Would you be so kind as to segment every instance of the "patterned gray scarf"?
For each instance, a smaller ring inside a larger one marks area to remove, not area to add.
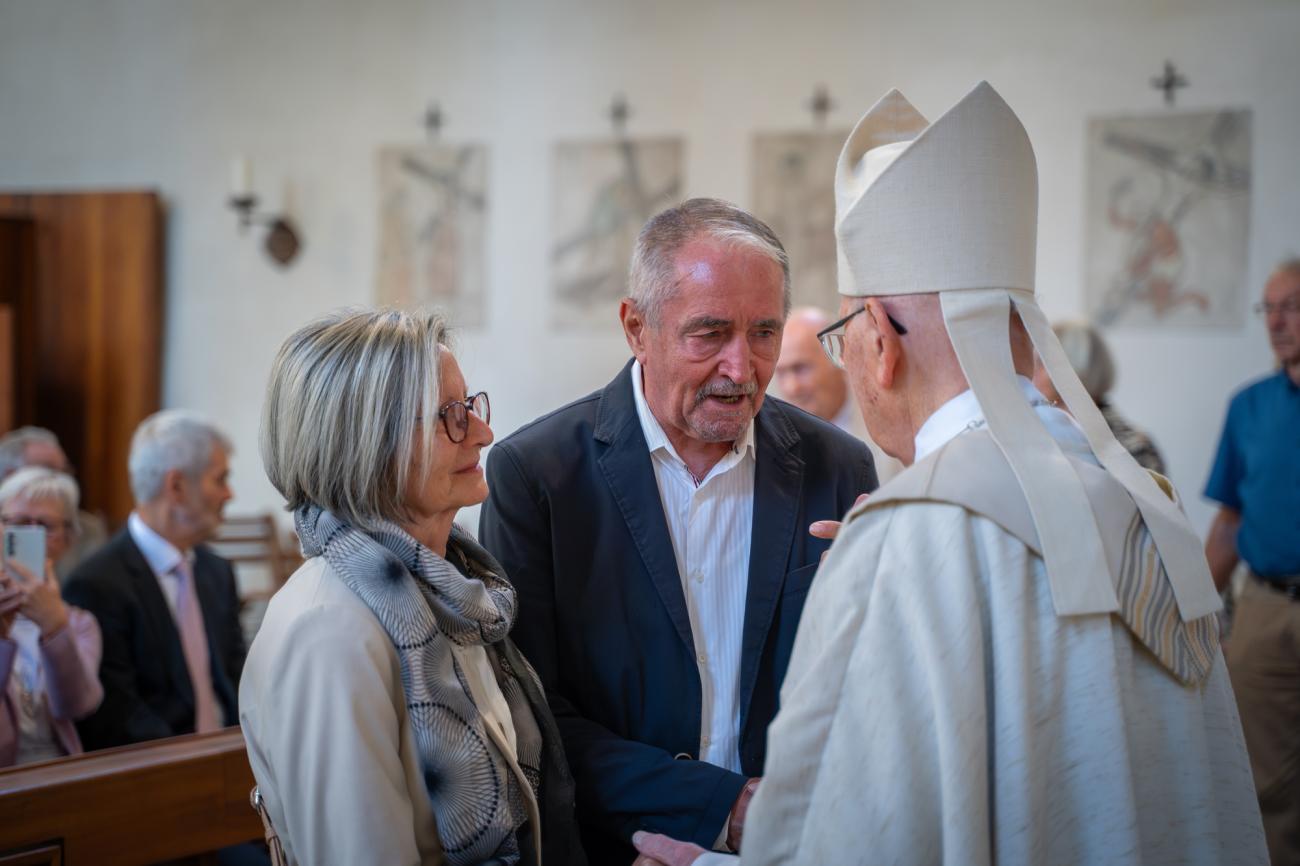
[[[518,677],[536,677],[532,670],[517,670],[492,645],[505,639],[515,617],[515,592],[491,556],[458,527],[453,527],[447,554],[461,569],[422,545],[393,523],[384,523],[374,532],[362,532],[318,507],[306,506],[294,514],[305,556],[322,555],[350,589],[372,610],[398,650],[406,705],[441,843],[450,864],[519,863],[520,855],[517,831],[528,818],[525,798],[514,773],[491,740],[451,646],[483,645],[492,664],[516,728],[517,760],[536,796],[539,787],[543,742],[529,699]]]

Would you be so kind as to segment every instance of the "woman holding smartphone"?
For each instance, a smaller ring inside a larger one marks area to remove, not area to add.
[[[101,652],[101,631],[92,614],[65,603],[52,565],[69,548],[75,536],[79,492],[75,481],[68,475],[39,467],[28,467],[15,472],[0,485],[0,522],[6,527],[44,527],[46,543],[43,573],[34,573],[15,558],[7,558],[0,572],[0,767],[51,759],[83,751],[73,722],[96,710],[104,694],[97,675]]]

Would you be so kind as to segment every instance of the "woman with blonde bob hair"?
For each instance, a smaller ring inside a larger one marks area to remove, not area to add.
[[[573,784],[536,674],[507,637],[516,615],[516,595],[498,563],[453,521],[459,508],[483,502],[488,492],[478,455],[492,441],[486,393],[469,394],[437,314],[361,310],[331,315],[299,329],[282,346],[272,368],[262,419],[261,451],[268,477],[288,502],[307,560],[271,601],[243,671],[239,704],[249,757],[268,816],[290,863],[584,864],[573,816]]]

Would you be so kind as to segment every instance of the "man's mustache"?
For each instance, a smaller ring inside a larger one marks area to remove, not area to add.
[[[697,405],[709,397],[729,397],[752,396],[757,392],[757,383],[738,384],[728,379],[706,384],[697,391],[696,400]]]

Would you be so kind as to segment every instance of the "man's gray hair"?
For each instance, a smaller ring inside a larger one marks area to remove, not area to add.
[[[32,426],[25,426],[14,430],[0,437],[0,479],[7,477],[12,473],[26,465],[26,450],[30,444],[39,443],[59,446],[59,440],[53,432],[44,428]]]
[[[638,310],[652,326],[658,325],[665,304],[677,289],[676,254],[687,243],[698,238],[709,238],[726,244],[754,249],[781,266],[783,277],[783,317],[789,314],[791,306],[791,289],[788,257],[781,243],[770,227],[756,217],[724,201],[710,198],[694,198],[658,214],[649,220],[639,233],[631,260],[628,296]]]
[[[273,363],[261,420],[260,451],[269,480],[285,498],[291,511],[313,504],[360,528],[372,529],[383,520],[402,522],[412,517],[405,494],[416,456],[427,471],[438,424],[440,361],[448,330],[442,317],[436,313],[389,310],[346,310],[312,322],[287,338]]]
[[[65,517],[76,528],[79,508],[79,489],[75,480],[70,475],[40,466],[31,466],[18,469],[0,484],[0,509],[16,498],[23,498],[32,501],[57,501],[63,509]]]
[[[1291,257],[1282,261],[1275,267],[1270,275],[1270,278],[1279,274],[1285,273],[1300,277],[1300,257]]]
[[[1102,403],[1114,385],[1116,373],[1113,358],[1105,342],[1098,331],[1090,325],[1080,322],[1061,322],[1052,327],[1072,367],[1094,402]]]
[[[137,428],[132,439],[128,461],[130,484],[137,505],[157,499],[162,491],[165,477],[169,471],[178,470],[193,481],[198,481],[211,463],[215,449],[219,448],[229,455],[233,450],[230,440],[202,415],[188,410],[173,409],[161,411],[145,419]]]

